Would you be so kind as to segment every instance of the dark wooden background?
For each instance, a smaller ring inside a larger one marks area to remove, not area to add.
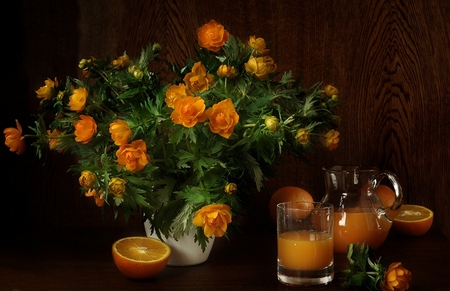
[[[79,74],[77,64],[81,58],[93,56],[102,57],[109,53],[118,55],[125,51],[133,57],[149,42],[161,42],[165,60],[181,62],[187,56],[193,56],[197,28],[212,18],[223,24],[229,32],[245,40],[251,35],[263,37],[267,42],[280,71],[292,70],[296,76],[304,73],[303,84],[309,86],[320,80],[338,87],[345,104],[337,111],[342,118],[340,145],[333,153],[321,149],[311,159],[311,165],[307,165],[288,156],[289,162],[279,165],[280,176],[267,182],[267,190],[259,194],[258,205],[264,214],[271,192],[284,185],[298,185],[310,191],[317,200],[324,194],[322,164],[360,164],[371,165],[395,172],[401,180],[407,203],[426,205],[435,212],[434,228],[450,238],[450,187],[449,180],[450,150],[450,0],[378,0],[356,1],[305,0],[301,1],[221,0],[159,0],[137,1],[130,0],[28,1],[22,0],[5,3],[2,29],[1,128],[14,126],[14,119],[18,117],[24,128],[31,123],[38,104],[34,91],[43,85],[44,79]],[[77,178],[66,172],[73,158],[54,154],[39,162],[30,146],[24,155],[16,156],[3,147],[0,151],[2,173],[0,177],[0,224],[3,228],[38,227],[47,225],[64,226],[81,226],[124,225],[123,219],[115,220],[109,215],[104,216],[91,200],[80,196]],[[137,224],[141,221],[136,218],[128,223]],[[266,217],[254,221],[269,222]]]

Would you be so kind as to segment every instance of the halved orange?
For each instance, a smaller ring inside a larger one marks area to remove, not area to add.
[[[127,277],[133,279],[146,279],[154,277],[164,270],[170,257],[171,251],[170,247],[165,243],[158,239],[147,237],[128,237],[117,240],[112,246],[112,253],[115,264],[121,273]]]
[[[270,200],[269,205],[269,213],[273,221],[276,221],[277,211],[277,204],[284,202],[313,202],[313,198],[309,192],[299,187],[293,186],[284,186],[275,191]]]
[[[401,208],[398,214],[395,218],[392,226],[393,230],[400,234],[410,236],[419,236],[424,234],[431,228],[433,221],[434,216],[433,211],[423,206],[418,205],[404,204]]]

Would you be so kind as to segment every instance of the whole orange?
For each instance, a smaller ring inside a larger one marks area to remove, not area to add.
[[[294,186],[285,186],[275,191],[270,200],[269,205],[269,213],[273,221],[276,221],[277,213],[277,204],[284,202],[298,202],[296,201],[305,202],[314,202],[313,198],[310,193],[302,188]]]
[[[385,207],[388,208],[392,206],[394,204],[395,200],[395,192],[389,187],[385,185],[379,185],[375,190],[376,193]]]

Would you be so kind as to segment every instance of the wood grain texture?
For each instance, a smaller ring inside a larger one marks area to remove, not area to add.
[[[290,162],[279,164],[280,175],[266,183],[267,189],[258,195],[259,209],[264,212],[272,191],[284,185],[297,185],[307,188],[317,200],[324,194],[321,166],[325,164],[361,164],[377,166],[397,174],[402,183],[407,203],[422,204],[436,212],[434,227],[450,238],[449,184],[450,144],[448,112],[450,108],[450,2],[445,0],[416,1],[398,0],[339,1],[317,0],[293,1],[180,0],[122,1],[62,1],[55,4],[48,0],[37,2],[23,1],[15,8],[20,26],[14,29],[23,41],[16,49],[23,51],[22,61],[12,72],[18,76],[24,76],[24,87],[18,101],[11,101],[11,106],[17,109],[22,104],[29,104],[26,113],[35,112],[34,90],[41,86],[45,78],[77,73],[76,66],[79,59],[93,55],[101,56],[108,53],[136,55],[141,47],[151,42],[160,42],[163,48],[162,58],[170,62],[182,62],[186,56],[194,56],[196,41],[195,29],[213,18],[223,24],[229,32],[245,40],[251,35],[264,37],[280,71],[292,70],[295,76],[302,74],[304,86],[308,87],[318,81],[338,87],[345,104],[337,111],[342,118],[339,130],[341,138],[339,147],[333,152],[319,150],[311,159],[311,165],[307,165],[287,154],[286,159]],[[60,157],[53,157],[42,170],[37,161],[29,162],[33,155],[29,154],[26,159],[20,158],[21,167],[14,167],[12,173],[2,178],[2,183],[13,189],[19,173],[31,185],[21,186],[22,191],[34,191],[26,209],[43,209],[47,214],[32,210],[39,224],[54,223],[73,225],[90,223],[109,224],[108,220],[102,220],[96,208],[79,196],[76,182],[73,177],[64,173],[69,160],[60,164]],[[3,107],[2,127],[12,126],[15,116]],[[14,162],[7,150],[2,150],[2,161]],[[8,202],[17,203],[17,198],[9,197]],[[61,200],[61,191],[67,195]],[[24,164],[29,170],[23,172]]]

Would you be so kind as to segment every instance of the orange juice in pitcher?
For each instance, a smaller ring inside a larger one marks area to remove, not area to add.
[[[380,171],[376,168],[370,167],[348,166],[323,167],[325,175],[326,193],[321,202],[327,202],[334,205],[334,253],[346,253],[347,244],[354,243],[364,243],[375,249],[376,249],[384,242],[388,235],[392,222],[399,210],[402,204],[403,196],[401,187],[397,177],[393,173],[386,171]],[[388,178],[393,186],[396,197],[393,205],[389,207],[384,206],[376,193],[376,188],[384,177]]]

